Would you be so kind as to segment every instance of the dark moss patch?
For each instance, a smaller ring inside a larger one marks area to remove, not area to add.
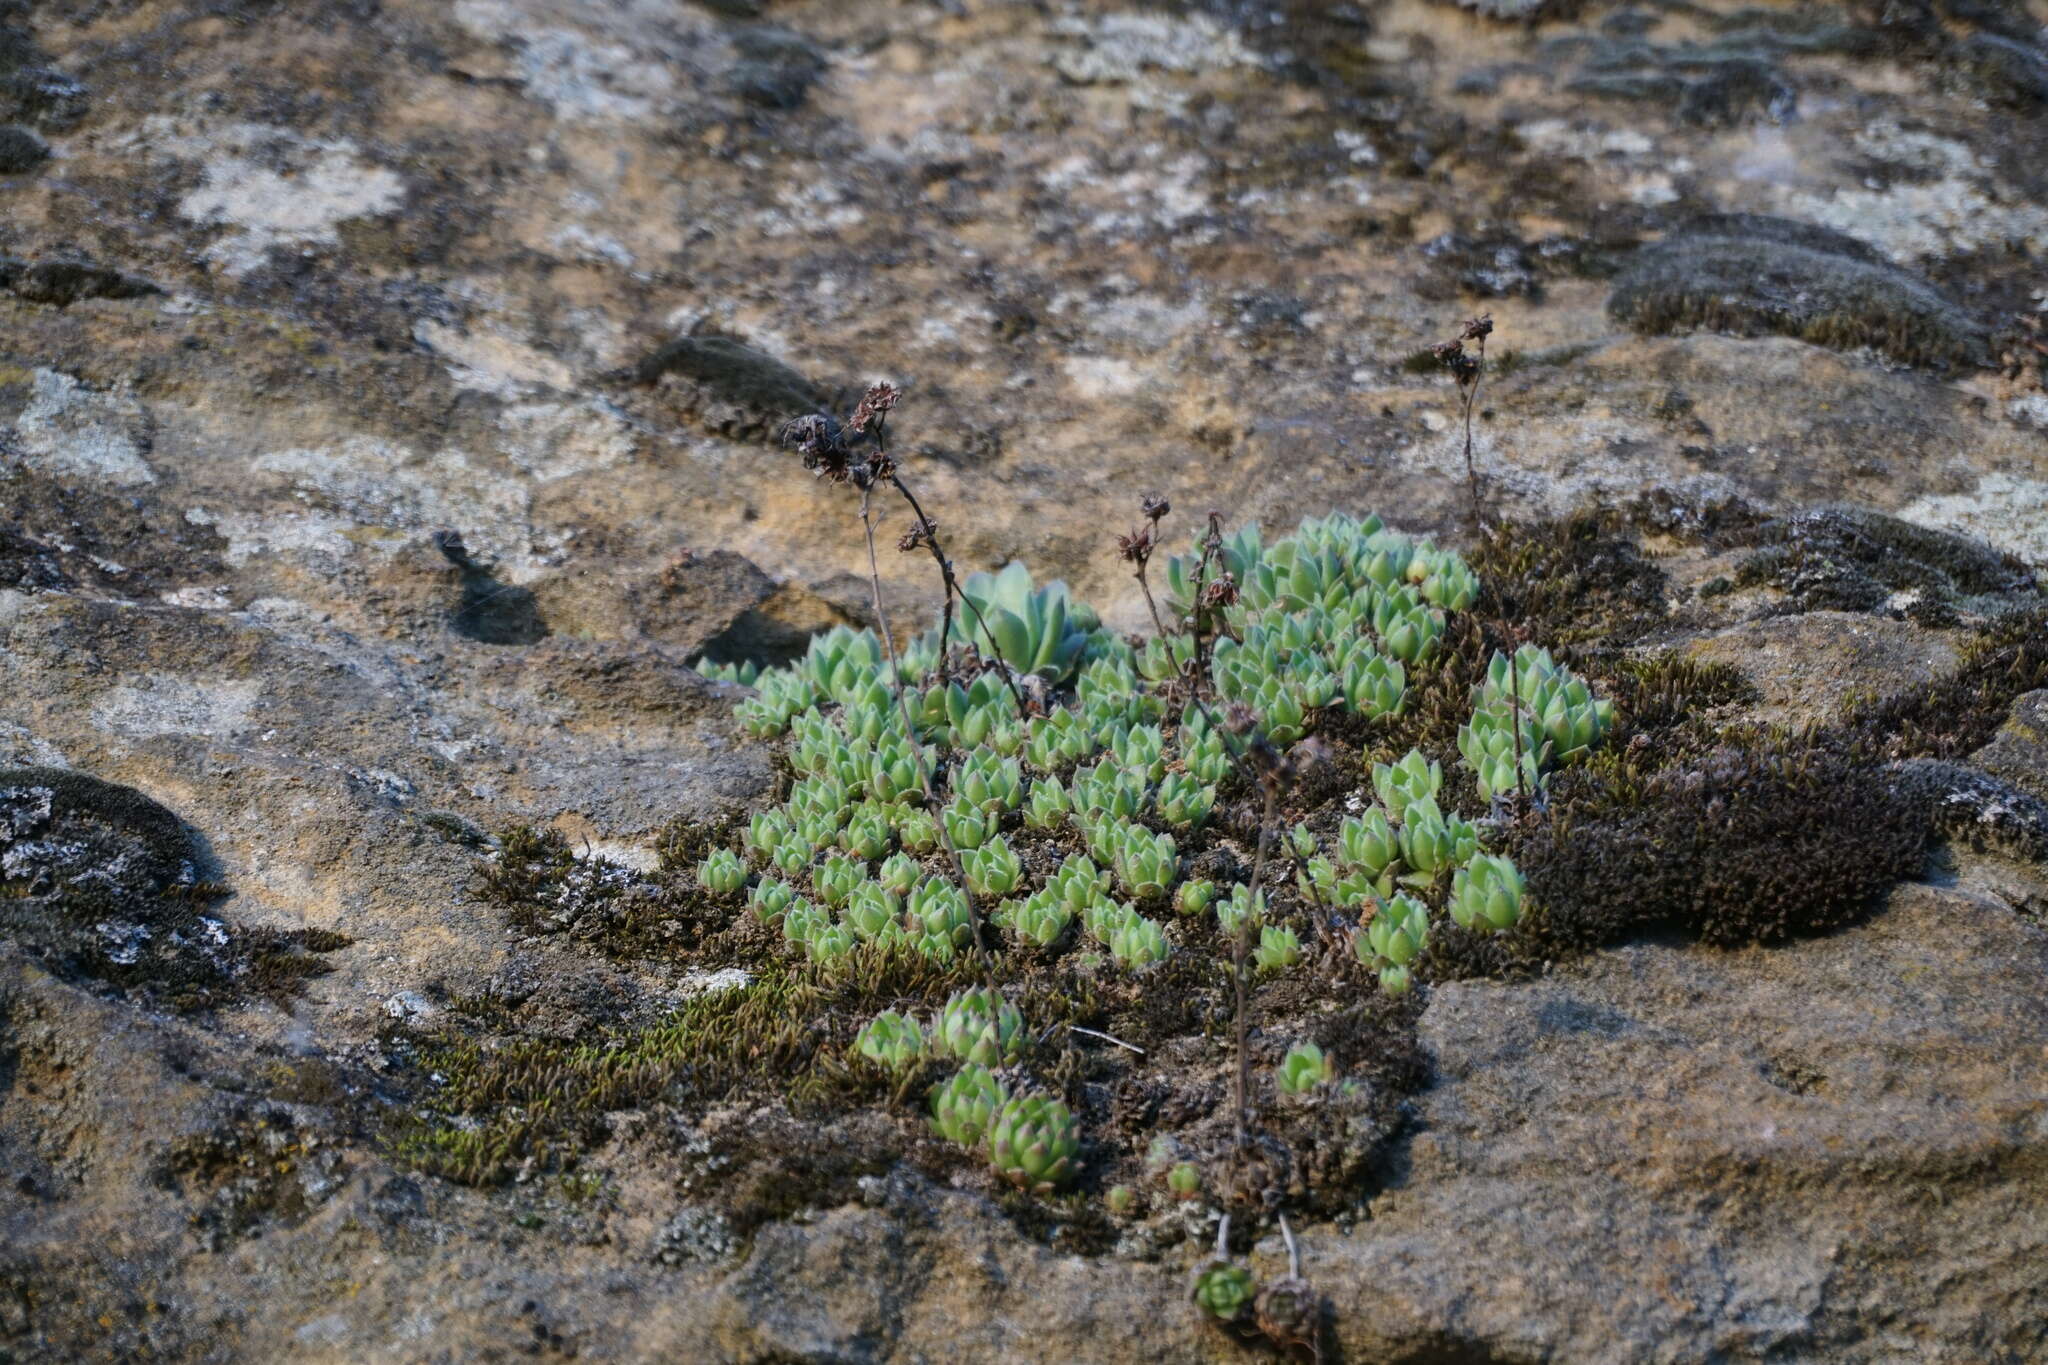
[[[317,1133],[300,1125],[286,1107],[267,1106],[241,1109],[209,1132],[174,1140],[165,1155],[157,1176],[164,1186],[197,1203],[190,1216],[192,1228],[208,1251],[220,1252],[273,1223],[291,1226],[303,1221],[340,1183],[342,1152]]]
[[[1672,109],[1681,123],[1709,127],[1732,127],[1757,116],[1783,121],[1796,107],[1796,91],[1772,60],[1755,55],[1695,56],[1663,54],[1644,69],[1586,71],[1567,82],[1568,92],[1595,98],[1655,103]]]
[[[1920,757],[1899,764],[1893,773],[1894,784],[1921,804],[1933,829],[1952,843],[2026,862],[2048,863],[2048,802],[2017,788],[1998,777],[1964,764]]]
[[[1640,777],[1617,761],[1555,779],[1549,816],[1511,838],[1511,854],[1528,880],[1538,911],[1515,930],[1545,951],[1586,949],[1667,927],[1722,945],[1776,942],[1838,928],[1867,913],[1884,890],[1921,869],[1927,836],[1925,813],[1872,765],[1791,739],[1727,743],[1699,760]]]
[[[1445,233],[1423,244],[1420,250],[1432,273],[1421,282],[1424,298],[1449,299],[1460,294],[1481,298],[1521,296],[1541,300],[1542,290],[1537,264],[1528,245],[1515,235]]]
[[[120,493],[85,484],[72,486],[31,470],[17,469],[0,475],[0,585],[24,590],[87,587],[124,596],[155,597],[168,590],[196,582],[218,581],[227,575],[221,556],[228,543],[211,527],[194,524],[152,497]]]
[[[1746,335],[1781,334],[1840,349],[1870,347],[1910,364],[1949,369],[1982,364],[1988,357],[1988,335],[1981,322],[1919,277],[1877,258],[1870,250],[1825,229],[1754,215],[1713,215],[1639,250],[1620,275],[1607,307],[1611,318],[1638,331],[1654,334],[1703,329]]]
[[[0,174],[15,175],[28,173],[38,169],[49,159],[50,151],[47,144],[26,129],[10,126],[0,127]]]
[[[163,291],[155,284],[88,260],[60,260],[29,262],[10,257],[0,257],[0,286],[26,301],[63,307],[87,298],[129,299],[159,295]],[[4,146],[4,130],[0,130],[0,146]]]
[[[2023,106],[2037,105],[2048,100],[2048,54],[2044,54],[2039,45],[1992,33],[1981,32],[1964,36],[1950,50],[1951,61],[1976,89],[1997,102]]]
[[[799,108],[825,67],[825,54],[801,35],[778,26],[759,26],[740,30],[732,38],[740,59],[727,76],[729,86],[743,101],[760,108],[779,112]]]
[[[1905,614],[1924,625],[1952,625],[1960,612],[1986,610],[1988,600],[2033,591],[2036,578],[2023,562],[1968,537],[1916,525],[1866,509],[1829,505],[1766,522],[1743,538],[1757,547],[1738,567],[1734,581],[1741,587],[1768,585],[1787,594],[1787,610],[1884,610],[1896,593],[1910,592],[1914,599]]]
[[[520,585],[503,583],[497,576],[494,565],[472,557],[456,531],[437,532],[434,542],[459,575],[459,596],[450,613],[449,626],[459,636],[482,643],[500,645],[526,645],[536,643],[550,634],[532,591]]]
[[[1964,650],[1961,666],[1929,687],[1873,701],[1854,710],[1842,723],[1838,742],[1885,759],[1929,758],[1954,759],[1969,755],[1987,743],[2009,715],[2017,698],[2048,685],[2048,605],[2037,601],[2011,608],[1991,621]]]
[[[665,383],[665,389],[685,412],[716,432],[739,439],[770,440],[789,419],[830,408],[827,394],[802,374],[782,362],[735,339],[712,334],[681,337],[668,342],[615,378],[643,386]]]
[[[593,1042],[526,1036],[479,1039],[447,1034],[420,1041],[419,1069],[440,1079],[398,1122],[392,1138],[400,1160],[464,1183],[495,1184],[528,1162],[542,1169],[573,1168],[585,1150],[602,1137],[607,1114],[660,1102],[714,1103],[747,1091],[829,1111],[886,1097],[896,1088],[886,1074],[849,1059],[851,1038],[873,1014],[907,1000],[936,1005],[970,978],[964,957],[950,969],[912,955],[869,955],[835,973],[768,960],[748,984],[697,994],[655,1025],[612,1030]]]
[[[1666,576],[1647,558],[1620,512],[1587,508],[1564,517],[1491,527],[1469,556],[1484,585],[1478,611],[1484,616],[1514,621],[1527,632],[1526,637],[1556,648],[1594,640],[1611,649],[1630,644],[1664,621],[1668,613]]]
[[[203,878],[203,856],[177,816],[139,792],[65,769],[25,768],[0,771],[0,935],[12,940],[64,980],[95,983],[117,994],[180,1010],[206,1009],[253,993],[286,1000],[310,977],[328,970],[318,956],[346,945],[343,936],[326,933],[236,929],[206,910],[226,892]]]

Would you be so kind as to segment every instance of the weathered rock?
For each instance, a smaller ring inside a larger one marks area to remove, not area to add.
[[[1973,764],[2044,800],[2048,800],[2048,693],[2034,692],[2022,696],[2015,703],[2009,718],[1989,744],[1970,757]]]
[[[1726,663],[1740,670],[1763,696],[1757,719],[1793,726],[1837,719],[1848,705],[1937,680],[1953,671],[1958,661],[1954,648],[1938,635],[1901,622],[1859,614],[1825,611],[1774,617],[1735,626],[1690,645],[1689,652],[1702,661]]]

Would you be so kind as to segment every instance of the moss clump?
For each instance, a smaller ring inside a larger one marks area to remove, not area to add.
[[[64,307],[85,298],[129,299],[162,294],[162,290],[153,284],[90,261],[79,260],[27,261],[0,255],[0,287],[27,301]],[[0,171],[7,171],[8,135],[21,133],[19,129],[0,129]]]
[[[190,1222],[208,1251],[219,1252],[257,1231],[266,1220],[294,1225],[309,1215],[328,1193],[340,1186],[341,1151],[296,1123],[288,1110],[277,1106],[239,1110],[211,1131],[174,1140],[165,1154],[158,1176],[164,1183],[198,1202]]]
[[[1787,610],[1883,610],[1898,592],[1913,595],[1907,615],[1931,627],[1952,624],[1961,612],[1983,609],[1981,598],[2001,598],[2033,588],[2034,576],[2021,560],[1956,533],[1915,525],[1872,510],[1845,506],[1824,506],[1765,522],[1742,538],[1757,547],[1736,569],[1738,587],[1770,586],[1787,594]]]
[[[719,1101],[750,1087],[798,1105],[865,1103],[887,1097],[893,1087],[885,1078],[849,1065],[846,1055],[858,1026],[884,1005],[906,998],[940,1000],[966,980],[962,967],[942,968],[917,958],[870,953],[840,974],[772,963],[744,984],[705,990],[653,1024],[612,1029],[583,1042],[524,1035],[501,1039],[445,1034],[416,1042],[419,1069],[438,1078],[398,1123],[392,1139],[399,1158],[430,1172],[469,1184],[495,1184],[529,1161],[544,1169],[573,1167],[602,1130],[606,1114],[663,1100]]]
[[[173,813],[140,792],[63,768],[23,768],[0,771],[0,934],[13,940],[60,978],[108,986],[116,993],[187,1011],[208,1008],[251,993],[282,999],[298,991],[306,978],[329,970],[317,956],[348,944],[336,933],[234,929],[203,909],[226,893],[200,875],[201,858],[190,834]]]
[[[1666,576],[1644,553],[1622,514],[1592,507],[1563,516],[1489,528],[1471,558],[1484,586],[1479,612],[1482,616],[1516,621],[1552,647],[1595,641],[1610,649],[1628,645],[1664,622],[1668,614]]]
[[[1658,243],[1640,249],[1618,278],[1607,308],[1612,319],[1651,335],[1704,328],[1746,336],[1779,334],[1839,349],[1869,347],[1909,364],[1949,369],[1981,364],[1989,355],[1987,334],[1981,323],[1921,278],[1886,262],[1855,240],[1808,225],[1754,215],[1717,215],[1699,220]]]
[[[1927,837],[1925,812],[1871,764],[1791,738],[1727,743],[1696,761],[1643,776],[1614,761],[1559,780],[1549,819],[1520,832],[1511,849],[1539,909],[1526,928],[1531,940],[1547,949],[1585,950],[1654,928],[1674,928],[1715,944],[1769,943],[1837,928],[1869,911],[1881,891],[1921,869]]]
[[[1964,650],[1960,667],[1924,689],[1874,701],[1854,710],[1841,724],[1839,742],[1883,758],[1961,758],[1987,744],[2022,695],[2048,686],[2048,604],[2037,599],[2013,606],[1992,620]]]
[[[670,340],[617,377],[646,387],[667,379],[680,382],[684,403],[718,430],[765,440],[785,421],[817,410],[824,400],[819,389],[805,376],[777,359],[730,337],[700,334]]]

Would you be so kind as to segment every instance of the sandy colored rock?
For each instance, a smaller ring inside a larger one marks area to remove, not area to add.
[[[1740,670],[1763,694],[1759,719],[1792,726],[1839,718],[1846,707],[1937,679],[1954,668],[1958,657],[1942,636],[1896,621],[1859,613],[1812,612],[1799,615],[1771,617],[1731,628],[1690,645],[1689,652],[1700,660],[1726,663]]]

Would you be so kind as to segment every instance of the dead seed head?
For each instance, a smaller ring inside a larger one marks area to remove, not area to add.
[[[851,426],[857,433],[866,434],[897,405],[901,397],[900,389],[884,380],[870,386],[863,395],[853,415]]]
[[[932,544],[938,525],[937,519],[923,518],[914,522],[898,541],[899,552],[910,553],[927,547]]]
[[[864,490],[891,477],[895,469],[893,458],[878,445],[867,447],[862,426],[843,427],[826,414],[812,414],[786,422],[780,433],[781,443],[798,451],[806,469],[828,482],[849,483]],[[856,414],[856,424],[867,410],[867,398]],[[879,422],[879,415],[869,415],[868,422]],[[895,400],[892,389],[887,403],[892,407]]]
[[[1165,498],[1152,494],[1141,501],[1141,513],[1155,524],[1171,511],[1170,504]]]
[[[1463,324],[1460,340],[1483,342],[1493,331],[1493,322],[1489,314],[1470,319]]]
[[[1225,571],[1218,577],[1207,583],[1202,590],[1202,605],[1207,608],[1221,608],[1233,605],[1239,600],[1239,589],[1233,573]]]
[[[1155,524],[1148,524],[1116,537],[1120,558],[1141,567],[1147,562],[1155,544],[1154,535]]]

